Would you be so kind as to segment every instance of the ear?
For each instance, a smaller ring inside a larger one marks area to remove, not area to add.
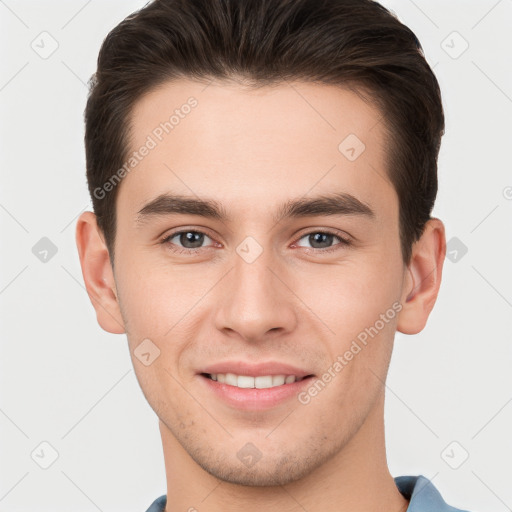
[[[426,223],[424,231],[420,239],[413,244],[411,260],[407,270],[407,276],[404,280],[401,302],[403,307],[398,316],[397,330],[405,334],[417,334],[424,328],[436,301],[441,282],[442,272],[446,250],[445,227],[439,219],[433,218]]]
[[[115,334],[121,334],[125,332],[124,324],[118,302],[114,276],[103,234],[97,225],[96,216],[93,212],[88,211],[81,214],[76,224],[76,240],[83,277],[86,289],[96,313],[98,323],[105,331]]]

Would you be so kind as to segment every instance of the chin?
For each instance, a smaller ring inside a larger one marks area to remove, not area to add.
[[[248,487],[263,487],[282,486],[301,479],[308,473],[311,472],[311,468],[300,469],[296,464],[293,468],[281,465],[269,467],[260,466],[258,469],[254,468],[242,468],[238,465],[231,467],[212,467],[203,466],[203,469],[219,480],[233,484]]]
[[[217,457],[213,460],[204,458],[204,451],[201,457],[192,456],[196,463],[205,471],[217,479],[233,484],[251,487],[268,487],[285,485],[299,480],[311,473],[325,461],[322,455],[317,452],[317,460],[312,460],[311,458],[299,459],[296,454],[290,456],[282,453],[271,459],[262,455],[261,459],[248,466],[244,464],[237,458],[233,460]]]

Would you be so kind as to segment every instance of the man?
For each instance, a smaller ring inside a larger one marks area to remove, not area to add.
[[[383,7],[370,0],[155,0],[123,21],[108,35],[101,49],[85,113],[87,174],[94,210],[80,215],[76,236],[84,280],[101,328],[112,333],[126,333],[137,378],[146,398],[160,420],[168,493],[155,501],[147,512],[244,510],[249,511],[454,511],[424,476],[392,477],[387,467],[384,433],[384,386],[396,331],[413,335],[423,329],[438,295],[445,252],[444,225],[430,216],[437,191],[437,156],[445,124],[439,87],[414,34]]]

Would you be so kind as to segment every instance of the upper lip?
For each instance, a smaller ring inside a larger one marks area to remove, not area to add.
[[[210,365],[202,369],[197,373],[218,374],[224,374],[231,373],[236,375],[253,376],[286,375],[293,375],[297,377],[305,377],[313,374],[311,372],[301,369],[288,364],[270,361],[256,364],[242,361],[227,361]]]

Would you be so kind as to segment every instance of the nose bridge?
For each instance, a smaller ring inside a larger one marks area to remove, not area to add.
[[[285,331],[293,330],[296,320],[293,301],[293,295],[275,275],[280,273],[278,262],[270,248],[264,248],[253,239],[248,236],[237,248],[233,255],[233,269],[228,276],[229,282],[228,291],[220,302],[220,306],[217,316],[217,328],[223,330],[230,330],[235,331],[246,340],[259,340],[269,331],[279,329]]]

